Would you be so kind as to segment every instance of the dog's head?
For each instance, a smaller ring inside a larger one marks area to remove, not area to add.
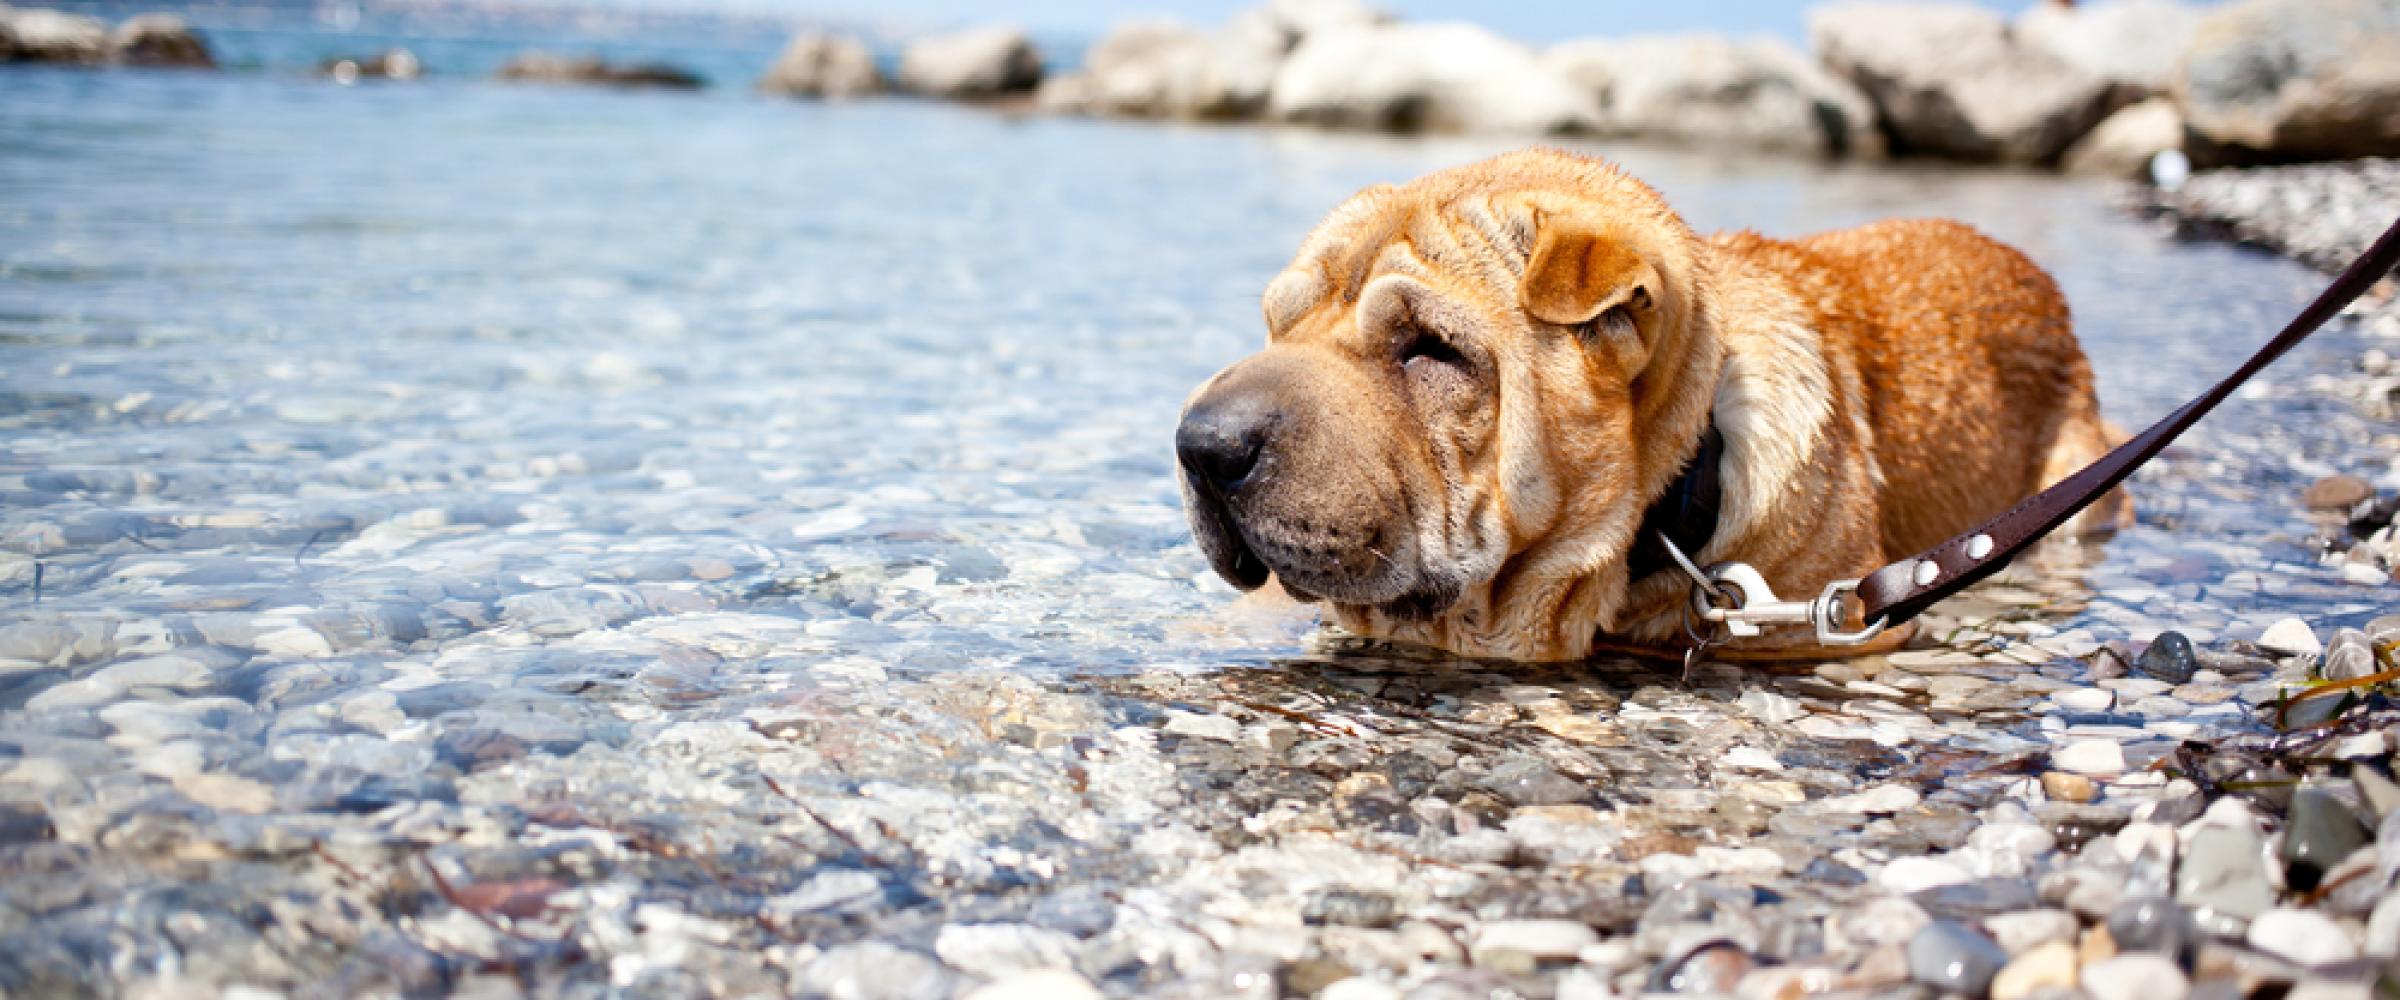
[[[1218,573],[1245,590],[1275,578],[1298,597],[1328,601],[1345,626],[1481,654],[1538,657],[1581,654],[1592,621],[1605,620],[1623,599],[1625,554],[1646,503],[1665,488],[1703,428],[1711,379],[1691,376],[1716,362],[1699,241],[1651,189],[1599,160],[1532,149],[1355,196],[1322,223],[1263,297],[1269,347],[1211,378],[1188,402],[1176,437],[1183,490],[1196,537]],[[1562,615],[1584,624],[1553,626],[1538,619]],[[1580,626],[1581,640],[1551,633]]]

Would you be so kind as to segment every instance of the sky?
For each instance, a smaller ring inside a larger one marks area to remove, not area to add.
[[[1640,34],[1703,30],[1731,34],[1770,34],[1797,41],[1805,37],[1806,2],[1798,0],[1485,0],[1479,3],[1450,0],[1370,0],[1376,6],[1411,21],[1468,20],[1526,41],[1541,42],[1579,36]],[[1129,17],[1167,15],[1200,25],[1218,24],[1258,0],[1011,0],[775,0],[770,6],[798,13],[935,27],[1006,21],[1047,33],[1096,34],[1115,21]],[[2014,12],[2035,0],[1972,0],[1983,7]]]

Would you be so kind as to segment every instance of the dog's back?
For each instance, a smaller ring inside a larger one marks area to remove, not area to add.
[[[1826,351],[1847,353],[1864,383],[1875,455],[1885,482],[1880,499],[1884,550],[1889,557],[1920,551],[2010,507],[2105,453],[2112,437],[2100,416],[2090,368],[2072,331],[2067,304],[2052,279],[2022,253],[1953,220],[1894,220],[1783,242],[1743,235],[1718,240],[1720,247],[1780,274],[1815,316]],[[2118,521],[2124,505],[2120,492],[2084,518],[2084,526],[2107,526]]]

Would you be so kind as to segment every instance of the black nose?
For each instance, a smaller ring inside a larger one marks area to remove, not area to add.
[[[1271,404],[1256,393],[1211,393],[1194,404],[1185,414],[1176,434],[1177,455],[1191,478],[1226,497],[1238,490],[1257,468],[1278,416]]]

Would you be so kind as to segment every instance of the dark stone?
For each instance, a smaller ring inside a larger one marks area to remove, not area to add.
[[[2322,787],[2308,786],[2299,789],[2292,795],[2281,853],[2287,868],[2286,882],[2291,889],[2304,892],[2316,889],[2325,873],[2367,843],[2367,832],[2347,805]]]
[[[1985,994],[1993,978],[2009,958],[2007,953],[1988,937],[1962,924],[1946,920],[1936,920],[1919,931],[1908,943],[1907,954],[1912,980],[1945,993],[1980,996]]]
[[[1331,924],[1375,928],[1389,927],[1398,921],[1399,908],[1395,899],[1388,893],[1347,888],[1332,888],[1313,893],[1302,904],[1302,918],[1311,925]]]
[[[2157,897],[2142,897],[2123,901],[2107,916],[2106,925],[2119,950],[2149,952],[2179,960],[2195,941],[2197,929],[2185,909],[2169,899]]]
[[[2156,637],[2135,660],[2134,667],[2139,674],[2171,684],[2182,684],[2188,682],[2197,668],[2197,658],[2192,644],[2186,636],[2176,631],[2165,631]]]

